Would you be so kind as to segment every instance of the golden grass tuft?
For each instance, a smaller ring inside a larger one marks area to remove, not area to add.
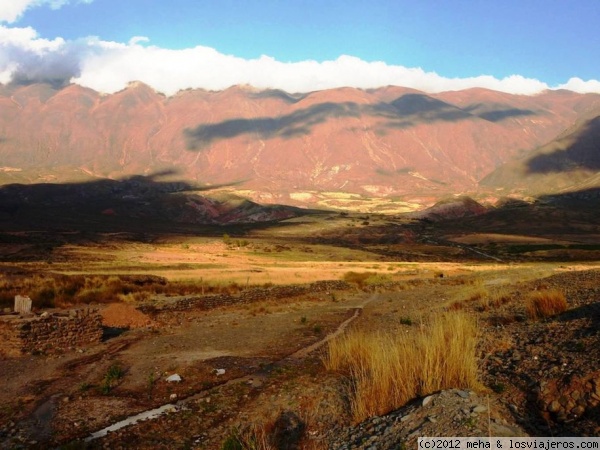
[[[372,272],[360,272],[348,271],[343,276],[343,280],[349,283],[354,283],[361,287],[364,285],[368,278],[376,274]]]
[[[541,318],[550,317],[563,312],[567,310],[567,302],[564,293],[558,290],[547,290],[536,291],[529,294],[526,305],[526,313],[529,318],[535,320]]]
[[[413,398],[449,388],[476,388],[480,386],[477,380],[477,361],[476,357],[477,329],[471,317],[461,312],[453,312],[435,316],[414,333],[408,334],[404,332],[386,333],[370,333],[355,331],[334,340],[330,341],[324,363],[328,370],[339,372],[347,377],[353,418],[358,422],[372,416],[385,414],[405,404]]]
[[[221,445],[221,450],[275,450],[275,446],[270,443],[269,434],[270,432],[264,424],[259,425],[255,424],[252,424],[244,429],[234,429]]]

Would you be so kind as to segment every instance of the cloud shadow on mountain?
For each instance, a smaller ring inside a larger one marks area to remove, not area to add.
[[[464,108],[460,108],[456,106],[422,94],[407,94],[389,103],[375,106],[377,112],[391,119],[385,126],[389,128],[406,129],[421,123],[454,122],[478,118],[490,122],[498,122],[508,119],[522,116],[537,115],[535,111],[481,103]]]
[[[282,90],[276,89],[269,89],[250,94],[250,97],[256,99],[272,98],[276,99],[281,100],[289,104],[293,104],[298,102],[305,98],[308,94],[291,94]]]
[[[491,105],[483,103],[476,104],[470,105],[468,107],[462,108],[467,112],[487,121],[494,122],[498,122],[512,118],[529,116],[539,114],[532,110],[507,107],[500,105]]]
[[[249,119],[233,119],[213,124],[204,124],[192,129],[183,130],[189,150],[198,150],[218,140],[234,138],[241,135],[250,134],[255,134],[261,139],[267,139],[277,137],[287,138],[310,133],[313,126],[326,121],[330,118],[341,117],[358,117],[361,113],[357,104],[349,102],[343,103],[333,103],[329,102],[319,104],[278,117],[265,117]]]
[[[229,139],[244,135],[255,135],[261,139],[280,137],[286,139],[311,133],[314,126],[323,123],[332,118],[369,116],[384,119],[384,123],[379,125],[382,129],[389,128],[404,129],[423,123],[446,122],[455,122],[477,118],[494,122],[518,116],[536,114],[532,111],[513,108],[496,109],[490,104],[482,114],[474,114],[450,104],[422,94],[406,94],[389,103],[383,102],[373,105],[361,105],[354,102],[345,102],[341,103],[327,102],[318,104],[277,117],[242,118],[226,120],[218,123],[202,124],[194,128],[183,130],[188,150],[199,151],[219,140]],[[291,102],[297,101],[295,97],[279,91],[267,91],[263,96],[273,96]]]
[[[599,116],[587,122],[571,134],[548,145],[544,152],[530,158],[527,162],[527,174],[545,174],[563,172],[568,172],[579,169],[585,169],[595,171],[600,171],[600,116]]]

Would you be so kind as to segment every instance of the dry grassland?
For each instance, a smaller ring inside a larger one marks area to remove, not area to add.
[[[477,343],[477,328],[472,318],[462,313],[452,312],[434,316],[429,320],[420,324],[418,330],[402,328],[393,333],[368,333],[356,330],[330,342],[324,362],[327,369],[340,373],[347,377],[353,417],[357,423],[368,417],[385,414],[403,405],[415,397],[422,396],[450,387],[478,388],[476,347]]]
[[[558,290],[541,290],[529,294],[526,305],[526,312],[528,317],[534,320],[553,316],[567,310],[567,302],[564,293]]]

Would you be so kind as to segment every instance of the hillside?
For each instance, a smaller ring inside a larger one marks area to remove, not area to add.
[[[299,204],[314,202],[314,192],[341,192],[374,197],[428,195],[437,198],[448,193],[458,193],[476,189],[478,181],[499,166],[552,139],[600,104],[600,95],[553,91],[533,96],[512,95],[481,89],[475,89],[431,95],[401,87],[389,87],[373,90],[342,88],[296,95],[274,90],[260,91],[243,85],[217,92],[189,89],[169,98],[141,83],[132,83],[125,90],[107,96],[75,84],[58,89],[44,84],[1,86],[0,91],[0,183],[61,182],[140,175],[166,170],[174,171],[173,179],[207,185],[236,183],[235,190],[258,202]]]
[[[528,154],[525,158],[507,163],[496,170],[482,180],[482,186],[493,187],[498,189],[517,190],[533,195],[586,189],[597,187],[600,182],[598,175],[600,167],[600,109],[596,109],[587,120],[582,120],[567,130],[558,137]]]

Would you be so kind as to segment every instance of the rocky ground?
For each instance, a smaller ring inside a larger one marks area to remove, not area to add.
[[[563,273],[532,282],[513,286],[512,300],[486,311],[475,301],[464,307],[480,314],[483,331],[482,356],[483,379],[488,391],[478,394],[472,391],[454,389],[440,392],[414,402],[385,416],[372,418],[356,426],[331,430],[329,449],[395,449],[415,444],[417,436],[600,436],[600,301],[600,271],[584,271]],[[555,317],[534,322],[526,318],[522,302],[523,292],[544,289],[558,289],[566,294],[569,310]]]
[[[568,436],[595,436],[600,434],[600,271],[572,271],[560,269],[550,277],[537,276],[531,281],[521,273],[511,277],[501,270],[490,275],[482,286],[491,297],[500,283],[504,294],[490,302],[473,290],[469,277],[445,278],[405,285],[400,291],[388,287],[380,292],[354,293],[347,298],[338,293],[336,303],[322,299],[302,299],[283,307],[270,304],[237,312],[234,307],[210,312],[177,312],[153,319],[154,330],[141,329],[108,341],[114,348],[107,361],[97,360],[96,372],[117,356],[124,362],[134,354],[155,356],[149,359],[139,359],[109,397],[65,386],[46,374],[48,384],[39,387],[40,395],[47,395],[48,402],[38,406],[36,419],[27,426],[44,425],[55,446],[80,438],[132,412],[170,402],[174,404],[171,412],[156,419],[132,425],[86,444],[71,444],[70,448],[219,449],[233,436],[269,440],[274,448],[331,449],[396,449],[414,445],[418,436]],[[360,424],[352,424],[342,378],[322,368],[323,347],[296,357],[290,357],[289,344],[297,351],[333,332],[341,322],[351,317],[351,308],[360,306],[363,312],[351,325],[364,329],[388,329],[397,326],[401,318],[416,316],[436,308],[460,308],[476,316],[481,330],[480,361],[482,387],[472,390],[456,387],[418,399],[386,415],[370,418]],[[569,310],[552,318],[532,320],[525,315],[524,301],[530,291],[556,289],[565,293]],[[21,421],[5,421],[0,428],[0,448],[47,448],[48,441],[35,440]],[[153,401],[149,401],[149,384],[139,384],[149,367],[166,367],[169,362],[183,374],[183,382],[173,385],[158,377],[152,386]],[[94,354],[85,354],[86,362],[64,362],[71,368],[76,384],[86,380],[84,374],[94,373]],[[210,341],[215,348],[221,334],[228,337],[228,348],[235,353],[215,355],[201,353],[197,343]],[[250,355],[243,350],[250,340],[263,343],[260,351]],[[221,379],[211,370],[218,366],[227,372]],[[102,421],[84,420],[86,409]],[[320,338],[314,327],[317,322],[323,327]],[[116,308],[107,317],[120,318]],[[184,361],[191,356],[199,359],[193,363]],[[141,326],[145,318],[140,316],[136,320]],[[131,379],[137,375],[138,385]]]
[[[526,320],[517,300],[488,315],[488,325],[485,329],[489,335],[488,342],[493,342],[483,364],[486,383],[495,390],[503,401],[511,405],[515,420],[523,424],[528,431],[535,435],[572,436],[600,436],[600,272],[596,271],[562,273],[530,284],[533,290],[558,289],[565,293],[569,310],[552,318],[536,321]]]
[[[439,392],[418,400],[387,415],[369,419],[356,426],[331,430],[329,448],[339,450],[361,449],[376,450],[393,450],[401,448],[416,448],[418,436],[526,436],[525,431],[519,426],[506,419],[507,413],[501,403],[487,395],[482,395],[470,390],[451,389]]]

